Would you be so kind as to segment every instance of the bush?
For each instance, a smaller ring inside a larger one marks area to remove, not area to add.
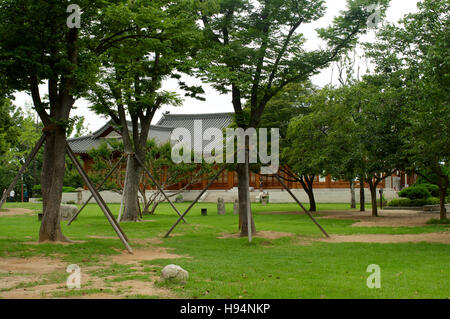
[[[68,187],[64,186],[63,188],[63,192],[65,193],[72,192],[76,192],[76,189],[73,187]]]
[[[430,197],[426,200],[427,204],[425,205],[436,205],[440,204],[440,199],[436,197]]]
[[[435,197],[439,197],[439,187],[436,185],[428,183],[425,183],[421,184],[416,184],[412,187],[421,187],[426,188],[429,192],[431,196]]]
[[[32,188],[32,196],[36,198],[38,198],[42,196],[42,192],[41,185],[34,185]]]
[[[411,200],[408,198],[397,198],[399,199],[394,199],[389,202],[388,205],[388,206],[393,207],[405,207],[412,206],[411,204]]]
[[[450,218],[449,220],[448,218],[443,220],[437,219],[431,219],[427,221],[427,224],[435,225],[438,224],[450,224]]]
[[[425,199],[431,196],[431,195],[427,188],[425,187],[417,186],[414,186],[406,188],[399,192],[399,197],[411,199],[409,200],[424,199]]]

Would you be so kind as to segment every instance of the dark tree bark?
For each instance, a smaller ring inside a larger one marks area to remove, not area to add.
[[[356,203],[355,188],[355,184],[353,180],[349,180],[350,186],[351,202],[351,208],[354,209],[356,208]]]
[[[441,187],[439,188],[440,196],[440,220],[443,221],[447,218],[447,214],[445,204],[445,200],[447,191],[447,187]]]
[[[367,182],[369,185],[371,195],[372,213],[372,217],[378,217],[377,201],[377,197],[376,193],[377,189],[378,181],[374,182],[372,180],[368,180]]]
[[[124,189],[124,196],[125,200],[124,211],[121,221],[137,221],[139,217],[139,210],[136,199],[138,195],[139,191],[139,185],[140,177],[142,172],[142,168],[134,157],[130,160],[130,164],[127,168],[127,172],[126,189]]]
[[[251,203],[249,203],[250,198],[249,193],[249,174],[248,141],[246,138],[246,154],[245,159],[246,163],[241,163],[237,165],[238,185],[239,212],[239,221],[240,237],[248,237],[248,223],[250,222],[251,227],[252,235],[256,235],[256,230],[252,212],[251,209]],[[248,221],[247,214],[247,207],[250,207],[250,221]]]
[[[365,196],[364,179],[362,178],[361,177],[359,181],[360,187],[360,211],[363,212],[365,211]]]
[[[65,168],[65,159],[66,139],[65,132],[62,128],[58,128],[53,132],[47,132],[47,138],[44,151],[44,163],[41,177],[41,181],[43,198],[43,217],[39,234],[39,242],[50,241],[69,241],[62,233],[60,223],[60,208]]]
[[[304,190],[307,194],[309,199],[310,207],[309,211],[314,212],[318,211],[317,210],[315,199],[314,195],[313,186],[315,175],[309,175],[311,176],[306,175],[302,175],[298,180],[301,184]]]

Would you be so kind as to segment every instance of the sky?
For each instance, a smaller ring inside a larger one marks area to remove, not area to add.
[[[183,106],[177,107],[166,106],[157,111],[153,120],[152,124],[156,124],[164,112],[168,111],[172,113],[182,114],[201,113],[233,112],[233,108],[230,95],[221,95],[211,87],[192,77],[185,77],[185,82],[191,85],[202,85],[205,92],[206,101],[201,101],[190,98],[184,98]],[[317,36],[315,30],[316,28],[328,26],[332,21],[333,17],[337,16],[341,10],[345,10],[347,0],[327,0],[327,11],[324,17],[310,24],[306,25],[300,30],[304,35],[307,40],[306,44],[306,48],[310,50],[318,48],[321,44],[320,40]],[[97,115],[89,109],[89,102],[80,98],[75,104],[76,108],[71,112],[71,116],[84,116],[86,125],[89,131],[95,131],[107,122],[109,119]],[[416,5],[419,0],[392,0],[385,21],[395,23],[406,14],[418,11]],[[331,66],[311,78],[312,82],[319,87],[332,83],[336,84],[336,72],[333,72],[333,67]],[[31,97],[25,93],[17,93],[15,103],[18,106],[22,106],[27,103],[32,104]],[[162,90],[170,91],[174,91],[182,93],[179,89],[176,80],[164,82]],[[369,42],[374,39],[375,30],[371,30],[369,33],[361,37],[361,41]],[[42,96],[46,94],[46,88],[44,84],[40,87]],[[363,65],[362,70],[367,66]],[[332,73],[334,77],[332,80]]]

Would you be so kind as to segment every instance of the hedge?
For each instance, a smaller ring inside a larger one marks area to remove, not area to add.
[[[407,198],[411,200],[422,199],[426,199],[430,197],[431,195],[427,188],[426,187],[418,186],[414,186],[406,188],[399,192],[399,197],[403,198]]]

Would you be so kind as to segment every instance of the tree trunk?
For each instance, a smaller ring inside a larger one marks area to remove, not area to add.
[[[139,210],[136,199],[138,195],[139,191],[140,176],[142,172],[142,168],[134,157],[130,161],[130,165],[127,166],[127,172],[126,174],[127,178],[125,182],[126,184],[126,189],[124,189],[124,201],[125,199],[124,212],[121,221],[137,221],[139,216]]]
[[[317,211],[315,199],[313,189],[311,188],[312,189],[305,190],[307,194],[309,199],[310,207],[309,211],[311,212],[315,212]]]
[[[58,127],[55,131],[49,132],[45,146],[44,153],[44,163],[41,177],[41,181],[43,198],[43,217],[39,234],[39,242],[50,241],[70,241],[62,233],[60,223],[60,209],[65,169],[66,140],[65,131]]]
[[[365,196],[364,179],[362,178],[358,181],[360,181],[360,211],[363,212],[365,211]]]
[[[378,217],[377,202],[376,189],[377,191],[377,183],[373,183],[371,180],[368,184],[369,184],[371,196],[372,212],[372,217]]]
[[[440,187],[439,189],[440,193],[440,220],[443,221],[447,218],[447,216],[445,204],[445,200],[446,196],[447,188]]]
[[[307,194],[309,199],[310,206],[309,211],[311,212],[315,212],[317,211],[315,199],[314,195],[313,184],[315,176],[316,175],[309,176],[303,175],[302,177],[298,179],[300,182],[304,190]]]
[[[356,207],[356,203],[355,188],[355,184],[353,180],[350,180],[350,185],[351,201],[351,209],[355,209]]]
[[[246,163],[242,163],[237,165],[238,184],[239,212],[239,221],[240,237],[248,237],[248,228],[247,211],[247,207],[250,206],[250,221],[251,225],[252,235],[256,235],[256,230],[254,222],[253,215],[251,211],[251,207],[248,202],[250,197],[249,194],[249,171],[248,158],[246,155]]]

